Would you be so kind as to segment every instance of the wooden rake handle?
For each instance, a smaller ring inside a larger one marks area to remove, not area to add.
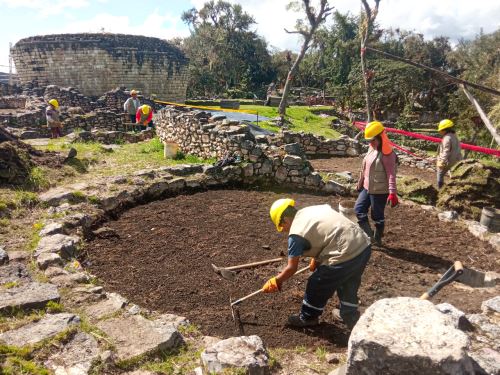
[[[426,292],[421,295],[420,298],[426,300],[431,298],[440,291],[443,287],[457,279],[461,275],[462,275],[464,270],[461,261],[455,261],[454,265],[448,269],[438,282],[437,282]]]
[[[234,270],[252,267],[260,265],[268,264],[269,263],[278,262],[284,260],[283,256],[279,258],[277,258],[266,260],[248,263],[245,264],[232,266],[228,267],[224,267],[224,269],[229,270]]]
[[[231,307],[233,307],[250,298],[264,291],[262,290],[264,289],[259,289],[231,303]],[[307,266],[297,271],[294,275],[294,276],[304,272],[309,269],[309,266]]]

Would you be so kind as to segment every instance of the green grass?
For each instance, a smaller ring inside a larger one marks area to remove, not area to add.
[[[326,354],[327,356],[328,352],[326,348],[320,346],[320,347],[317,348],[315,352],[316,355],[319,360],[324,361],[326,358]]]
[[[4,363],[1,364],[2,368],[1,374],[6,375],[50,375],[50,372],[45,368],[38,365],[32,361],[28,360],[15,356],[7,356]]]
[[[296,106],[289,106],[286,113],[287,118],[292,124],[288,126],[291,131],[298,132],[302,131],[307,133],[311,133],[318,136],[323,136],[327,138],[338,138],[341,134],[331,128],[332,120],[336,118],[334,116],[320,117],[318,113],[322,108],[326,110],[331,110],[331,107],[318,107]],[[278,116],[278,107],[272,107],[253,105],[243,105],[239,108],[246,110],[253,110],[258,112],[259,116],[274,118]],[[266,121],[259,121],[259,126],[270,131],[276,132],[280,129],[272,124],[274,123]]]
[[[38,195],[36,193],[28,191],[20,190],[19,190],[15,192],[15,196],[14,200],[15,204],[17,207],[22,206],[31,206],[29,207],[36,205],[39,201]]]
[[[76,174],[64,176],[63,181],[58,181],[58,185],[65,182],[72,183],[80,182],[83,179],[78,179],[78,175],[85,176],[85,180],[95,177],[103,177],[124,174],[141,169],[156,168],[164,166],[179,164],[208,163],[212,163],[216,160],[212,159],[205,160],[191,155],[186,155],[182,158],[172,159],[165,159],[163,156],[163,145],[157,136],[148,141],[130,144],[124,144],[119,148],[112,152],[107,152],[102,149],[100,143],[94,142],[78,142],[69,144],[65,143],[64,137],[50,141],[47,146],[38,146],[39,149],[51,151],[64,152],[68,150],[72,147],[77,150],[77,157],[68,162],[66,168],[72,169]]]
[[[50,301],[46,304],[45,308],[48,313],[59,313],[64,311],[64,306],[58,302]]]
[[[50,182],[45,169],[41,167],[36,167],[32,168],[28,177],[28,184],[32,189],[37,190],[42,190],[46,189],[50,186]]]
[[[27,251],[32,252],[36,249],[40,240],[40,237],[39,233],[40,231],[43,227],[44,226],[42,222],[38,221],[34,223],[33,223],[30,237],[29,241],[27,245]]]
[[[187,346],[173,352],[164,352],[160,354],[159,360],[143,363],[139,368],[149,371],[166,374],[175,374],[184,375],[192,374],[194,369],[199,366],[199,360],[202,350],[203,349],[195,350]]]
[[[16,281],[10,281],[12,282],[8,282],[1,285],[2,288],[6,289],[10,289],[18,286],[20,284]]]

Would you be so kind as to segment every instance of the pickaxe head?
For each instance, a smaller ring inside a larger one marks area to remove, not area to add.
[[[234,281],[236,273],[234,272],[221,267],[217,267],[215,264],[211,264],[212,267],[214,271],[222,277],[230,281]]]

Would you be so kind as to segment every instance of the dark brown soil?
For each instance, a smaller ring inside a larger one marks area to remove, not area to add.
[[[362,158],[358,157],[349,157],[341,158],[335,157],[337,158],[321,159],[314,159],[310,161],[315,170],[319,172],[337,172],[351,171],[353,178],[358,178],[360,167],[361,169]],[[428,182],[435,184],[436,179],[435,174],[431,171],[414,168],[404,165],[398,165],[398,175],[420,178]]]
[[[135,303],[155,310],[183,315],[200,327],[203,334],[227,337],[237,334],[231,315],[229,304],[230,296],[234,300],[262,287],[265,281],[279,272],[283,265],[277,264],[240,272],[233,283],[215,274],[210,265],[227,266],[277,257],[286,250],[286,236],[277,232],[270,221],[268,211],[272,202],[284,194],[238,190],[220,190],[180,196],[134,208],[126,212],[117,220],[106,224],[117,232],[119,238],[98,238],[86,244],[86,258],[84,264],[103,281],[108,290],[121,293]],[[387,210],[387,234],[384,248],[375,248],[364,276],[360,294],[362,310],[380,298],[399,296],[419,296],[439,279],[439,275],[456,260],[462,260],[466,266],[486,270],[499,270],[492,260],[494,253],[490,245],[480,241],[456,224],[443,224],[435,216],[417,207],[401,206]],[[275,294],[261,294],[242,303],[240,310],[246,334],[258,334],[269,347],[326,346],[333,350],[346,347],[348,334],[344,326],[332,319],[332,310],[337,304],[332,298],[322,318],[322,324],[315,329],[293,329],[284,325],[289,314],[299,312],[308,273],[286,282],[283,292]],[[434,299],[436,303],[446,301],[467,312],[478,311],[484,297],[481,293],[464,290],[450,285],[442,290]],[[328,203],[337,208],[338,197],[291,193],[299,206]]]

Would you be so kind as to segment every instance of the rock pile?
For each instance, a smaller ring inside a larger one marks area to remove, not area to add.
[[[466,217],[479,220],[481,213],[483,207],[497,207],[500,201],[500,170],[494,167],[488,166],[476,160],[463,160],[451,169],[451,178],[439,193],[437,206],[444,209],[454,210]]]

